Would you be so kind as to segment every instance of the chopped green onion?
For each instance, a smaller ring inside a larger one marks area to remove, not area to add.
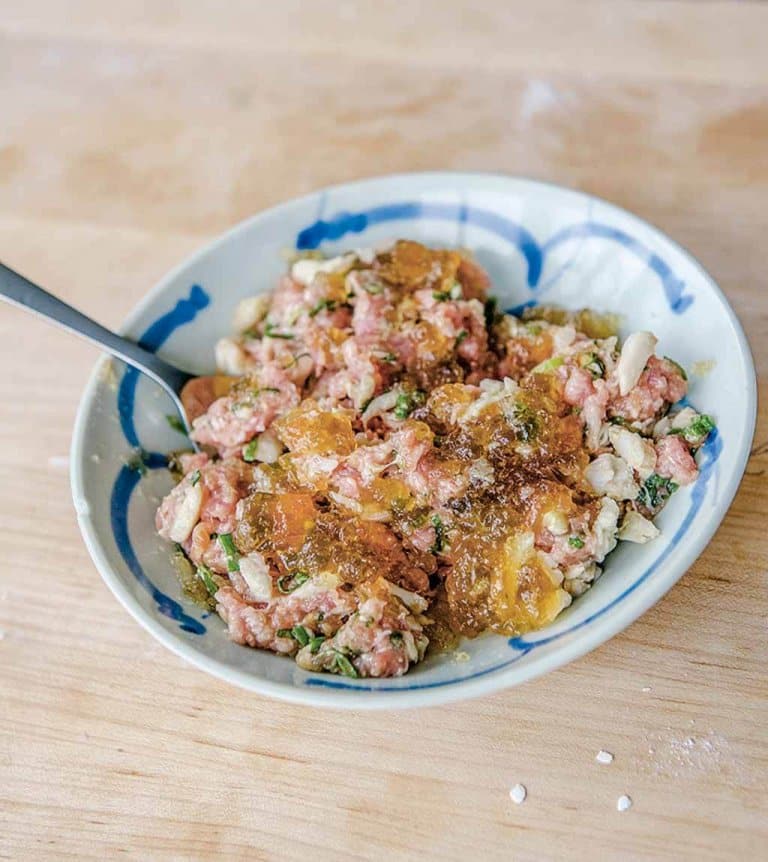
[[[392,644],[400,646],[403,642],[403,633],[399,631],[392,631],[389,636]]]
[[[431,522],[434,528],[435,534],[435,540],[430,549],[430,553],[435,554],[442,552],[445,545],[445,528],[439,515],[436,514],[431,517]]]
[[[258,439],[254,439],[243,447],[242,452],[243,459],[247,462],[252,462],[257,460]]]
[[[534,336],[538,336],[542,332],[543,328],[541,324],[535,323],[525,323],[525,327],[530,334]]]
[[[454,347],[458,347],[469,335],[469,331],[463,329],[459,331],[456,337]]]
[[[555,356],[541,362],[532,369],[532,373],[549,373],[562,366],[564,361],[563,357]]]
[[[292,638],[298,643],[300,647],[306,646],[310,641],[310,634],[307,629],[300,625],[297,625],[289,629],[287,628],[278,629],[276,633],[278,637],[285,638]]]
[[[440,302],[449,300],[451,297],[450,291],[433,291],[432,295],[435,300]]]
[[[179,433],[186,435],[187,431],[183,422],[179,416],[175,414],[166,414],[166,421],[171,428]]]
[[[580,549],[584,547],[584,541],[578,536],[572,536],[568,539],[568,543],[572,548]]]
[[[696,442],[701,438],[705,437],[715,428],[715,424],[711,417],[705,414],[702,414],[692,421],[688,427],[682,432],[688,442]]]
[[[274,324],[270,323],[267,323],[264,330],[265,337],[279,339],[291,340],[295,337],[292,333],[281,332],[275,331]]]
[[[322,643],[327,639],[322,635],[318,635],[310,639],[309,644],[311,654],[316,654],[319,650]]]
[[[400,393],[397,398],[394,413],[395,418],[399,420],[403,420],[407,418],[412,409],[411,400],[408,393]]]
[[[196,572],[197,576],[202,580],[208,592],[211,596],[215,595],[219,588],[218,585],[214,579],[212,571],[204,564],[200,563],[197,567]]]
[[[192,474],[190,478],[191,484],[193,487],[200,481],[201,477],[201,473],[200,469],[196,469]]]
[[[603,362],[597,354],[593,352],[581,356],[579,361],[581,366],[587,370],[596,378],[603,377],[605,373],[605,366]]]
[[[397,362],[397,357],[393,352],[388,352],[379,358],[383,361],[391,364]]]
[[[413,392],[401,392],[398,396],[393,413],[395,418],[399,420],[405,420],[416,407],[424,403],[424,393],[418,390]]]
[[[358,674],[354,666],[344,654],[338,651],[334,651],[334,659],[330,670],[335,670],[343,675],[353,678],[357,678]]]
[[[319,313],[324,310],[333,311],[337,306],[337,302],[334,300],[326,299],[322,299],[309,311],[309,315],[312,319]]]
[[[653,473],[645,480],[636,499],[637,502],[649,509],[656,509],[664,504],[669,497],[677,490],[679,486],[669,478]]]
[[[285,367],[286,369],[294,367],[298,362],[301,358],[310,357],[311,359],[311,354],[307,352],[303,352],[293,357]]]
[[[664,359],[672,364],[676,369],[682,378],[687,381],[688,377],[686,372],[682,365],[679,364],[679,363],[667,356],[664,356]]]
[[[233,540],[231,533],[218,534],[218,541],[224,551],[227,558],[227,568],[229,572],[236,572],[240,570],[239,561],[239,554]]]
[[[310,576],[307,572],[301,571],[280,576],[277,581],[277,586],[280,593],[284,594],[288,594],[294,591],[308,580]]]
[[[370,284],[363,284],[362,287],[368,294],[373,295],[378,295],[384,292],[384,286],[380,284],[376,283]]]

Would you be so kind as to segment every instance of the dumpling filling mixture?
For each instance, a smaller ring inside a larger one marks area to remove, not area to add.
[[[675,361],[655,355],[656,338],[649,332],[635,332],[619,347],[611,320],[588,311],[533,309],[531,320],[496,312],[486,273],[465,255],[401,240],[381,251],[357,251],[331,259],[298,259],[273,293],[241,301],[235,316],[236,336],[219,341],[215,358],[222,376],[194,391],[194,438],[206,452],[177,456],[182,479],[160,505],[156,521],[159,534],[180,547],[235,642],[293,657],[302,668],[359,677],[398,676],[423,659],[429,645],[489,631],[512,636],[545,626],[593,584],[616,541],[647,542],[659,534],[652,520],[676,490],[697,480],[696,452],[714,426],[710,417],[673,406],[687,393],[686,373]]]

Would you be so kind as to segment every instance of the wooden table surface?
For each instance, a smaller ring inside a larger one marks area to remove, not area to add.
[[[751,462],[735,503],[710,547],[667,597],[621,635],[574,664],[515,690],[449,707],[387,714],[323,712],[271,702],[209,678],[166,651],[129,618],[103,585],[81,542],[69,493],[67,454],[76,404],[97,354],[91,347],[3,305],[0,309],[0,521],[4,538],[0,590],[0,859],[499,859],[758,859],[768,848],[768,598],[768,413],[762,411]],[[768,148],[768,4],[709,2],[365,3],[341,2],[127,2],[0,0],[0,258],[113,326],[173,264],[214,235],[267,205],[331,182],[391,171],[434,168],[494,170],[543,178],[602,195],[654,222],[690,249],[722,285],[749,334],[765,398],[768,381]],[[524,805],[511,804],[508,789],[519,781],[529,788]],[[626,792],[635,802],[630,811],[617,813],[616,799]],[[594,761],[600,748],[616,755],[610,766]]]

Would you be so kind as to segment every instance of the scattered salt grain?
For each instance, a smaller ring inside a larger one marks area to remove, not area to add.
[[[519,783],[512,787],[509,794],[512,801],[518,805],[524,802],[527,796],[527,790],[525,786]]]
[[[614,755],[606,750],[601,750],[597,753],[596,758],[597,762],[604,765],[607,765],[612,763],[614,759]]]
[[[651,687],[650,686],[646,686],[642,688],[642,692],[647,693],[651,691]]]
[[[632,805],[632,799],[627,795],[622,795],[617,801],[617,811],[622,812],[627,811]]]

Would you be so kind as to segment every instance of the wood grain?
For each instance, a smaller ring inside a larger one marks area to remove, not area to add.
[[[96,355],[92,349],[5,305],[0,308],[0,434],[0,516],[5,538],[0,588],[0,858],[19,859],[457,859],[757,859],[768,845],[768,697],[766,640],[768,548],[768,412],[761,410],[755,453],[732,509],[706,552],[669,594],[630,629],[575,664],[514,690],[465,704],[394,714],[320,712],[261,699],[210,679],[161,648],[126,615],[103,586],[80,540],[69,494],[66,458],[76,404]],[[768,4],[711,2],[501,3],[423,2],[399,8],[379,3],[113,3],[0,1],[0,258],[114,326],[167,269],[211,236],[262,207],[323,184],[393,170],[456,168],[496,170],[545,178],[605,196],[647,218],[690,248],[719,281],[746,327],[758,367],[764,404],[768,393],[768,320],[763,257],[767,229]],[[514,806],[507,793],[519,781],[529,788],[526,803]],[[615,800],[627,792],[635,804],[618,814]],[[611,766],[595,763],[600,748],[615,753]]]

